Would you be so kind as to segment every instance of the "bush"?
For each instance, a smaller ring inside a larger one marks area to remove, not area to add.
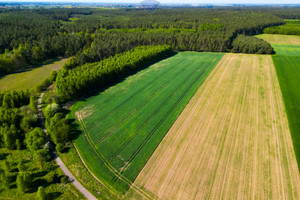
[[[51,78],[48,78],[46,79],[40,84],[36,86],[36,92],[40,93],[48,88],[52,83],[53,82],[49,79]]]
[[[64,151],[65,147],[65,145],[61,143],[58,143],[56,146],[56,150],[58,153],[62,153]]]
[[[25,174],[19,174],[17,177],[16,181],[17,187],[20,192],[25,192],[28,188],[27,181],[26,183],[27,175]]]
[[[51,171],[43,178],[49,183],[59,182],[58,181],[58,177],[55,171]]]
[[[36,128],[34,129],[25,135],[25,143],[28,149],[33,150],[31,151],[42,149],[45,143],[45,134],[42,128]]]
[[[44,187],[40,186],[38,189],[37,194],[39,200],[45,200],[47,195],[45,191]]]
[[[60,111],[61,108],[60,107],[57,103],[53,103],[49,105],[46,107],[46,109],[45,114],[46,118],[52,118],[56,113]]]

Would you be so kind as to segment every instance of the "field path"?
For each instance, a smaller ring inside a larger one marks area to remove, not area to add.
[[[89,200],[97,200],[97,198],[95,197],[79,183],[79,182],[72,174],[65,165],[53,148],[50,149],[52,149],[52,153],[55,160],[58,165],[64,173],[69,179],[76,188]],[[41,108],[42,98],[43,96],[47,90],[46,90],[42,92],[38,99],[38,115],[41,122],[41,128],[45,131],[43,132],[47,133],[47,130],[46,130],[42,112],[42,106]]]
[[[300,199],[300,178],[281,92],[271,56],[260,55],[226,54],[191,100],[174,124],[137,178],[135,184],[151,193],[158,199],[267,199]],[[128,197],[132,199],[132,192],[128,192]]]

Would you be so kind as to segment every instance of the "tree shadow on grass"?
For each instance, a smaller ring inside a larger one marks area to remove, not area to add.
[[[0,160],[2,160],[6,159],[6,157],[10,154],[6,153],[0,153]]]
[[[59,192],[52,192],[47,194],[47,198],[45,199],[51,200],[59,198],[63,193]]]

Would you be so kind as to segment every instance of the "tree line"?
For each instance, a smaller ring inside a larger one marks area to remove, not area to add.
[[[260,54],[271,54],[275,53],[274,50],[270,44],[263,40],[255,37],[243,35],[238,35],[236,39],[233,41],[232,45],[233,47],[231,51],[234,53],[241,53]]]
[[[84,65],[80,67],[77,67],[71,70],[67,70],[63,69],[58,73],[55,84],[55,90],[56,94],[60,97],[61,101],[65,101],[72,100],[78,97],[86,94],[93,89],[102,88],[106,85],[125,77],[129,74],[139,69],[140,68],[145,67],[163,58],[170,56],[172,53],[170,46],[159,46],[140,46],[128,51],[103,60],[102,61]]]

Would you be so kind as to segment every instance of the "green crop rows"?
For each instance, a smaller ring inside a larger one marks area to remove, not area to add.
[[[139,173],[185,106],[224,54],[220,53],[201,53],[183,52],[156,64],[140,72],[135,75],[97,95],[76,103],[72,108],[71,117],[81,119],[76,121],[81,132],[75,141],[76,146],[86,164],[93,174],[112,190],[122,195],[129,189],[129,185],[133,182]]]
[[[297,159],[299,170],[300,168],[300,133],[300,74],[300,45],[286,45],[272,44],[277,54],[272,56],[276,70],[280,85],[284,101],[289,123],[292,138],[295,152]]]

